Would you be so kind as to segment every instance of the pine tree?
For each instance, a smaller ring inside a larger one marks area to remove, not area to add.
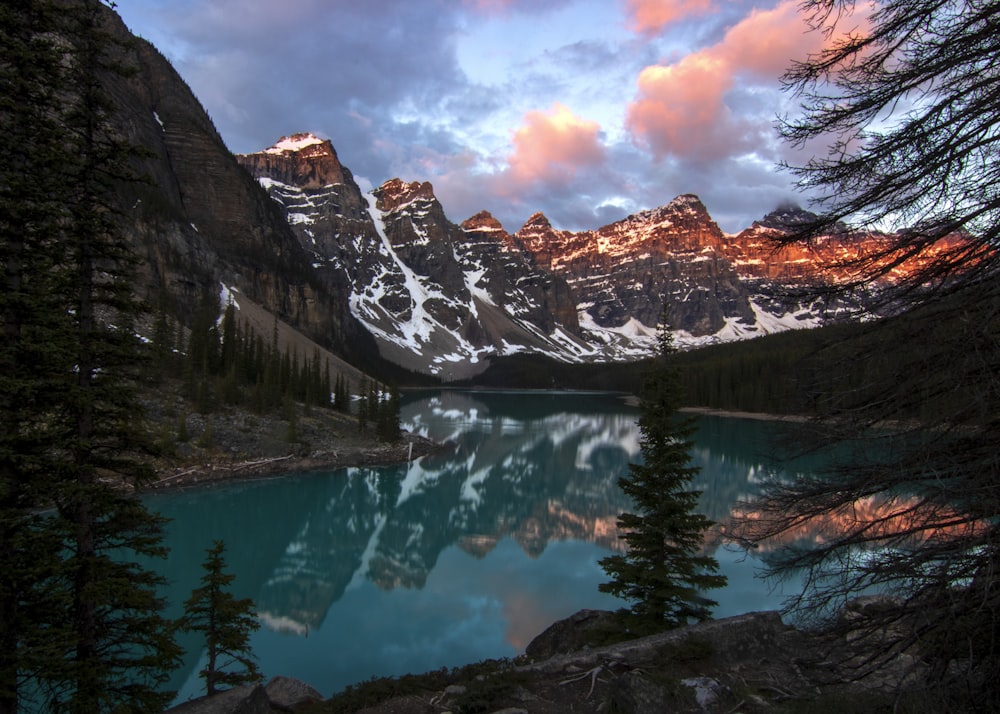
[[[350,402],[349,385],[347,379],[340,373],[338,373],[334,388],[334,395],[333,406],[338,412],[349,413],[350,407]]]
[[[229,687],[260,681],[261,677],[250,648],[249,637],[259,626],[252,600],[235,598],[227,589],[236,576],[224,572],[226,565],[224,557],[225,545],[223,541],[215,541],[213,547],[207,550],[207,557],[203,564],[204,572],[200,587],[195,589],[185,603],[185,614],[180,623],[181,630],[204,633],[208,662],[198,675],[205,680],[207,695],[214,695],[220,686]],[[237,670],[231,671],[233,665]]]
[[[321,405],[328,408],[335,408],[335,396],[333,392],[334,388],[331,384],[329,358],[327,358],[323,369],[321,378],[320,395]]]
[[[138,564],[138,557],[164,557],[160,518],[150,513],[141,501],[105,484],[109,477],[136,486],[150,476],[150,470],[127,455],[142,443],[134,388],[140,373],[142,348],[132,326],[143,307],[133,296],[132,275],[135,260],[115,206],[121,184],[136,180],[128,166],[133,149],[117,137],[110,121],[114,106],[103,90],[104,78],[123,73],[117,59],[122,48],[108,30],[108,8],[95,0],[56,4],[64,54],[59,90],[64,103],[58,116],[64,127],[60,199],[66,210],[56,238],[64,249],[54,275],[64,299],[66,322],[61,338],[69,357],[60,372],[61,405],[47,416],[59,431],[48,452],[57,480],[49,497],[56,509],[50,525],[61,536],[63,560],[47,583],[68,602],[68,613],[56,621],[64,654],[39,672],[50,709],[77,712],[114,710],[159,711],[172,696],[161,688],[180,655],[156,592],[163,579]]]
[[[224,374],[235,368],[238,354],[237,325],[235,314],[235,306],[230,298],[223,312],[221,331],[221,340],[219,358],[219,371]]]
[[[399,441],[401,432],[400,423],[400,395],[397,387],[393,383],[388,390],[388,400],[384,402],[380,408],[378,416],[378,435],[380,439],[394,443]]]
[[[367,425],[369,417],[369,391],[367,379],[364,375],[361,379],[359,390],[358,408],[357,417],[359,431],[363,432],[367,429]]]
[[[50,447],[58,432],[48,415],[62,397],[62,382],[56,378],[70,358],[65,339],[65,306],[55,278],[61,251],[57,240],[66,212],[61,200],[64,129],[59,121],[61,104],[55,82],[61,75],[63,54],[58,41],[59,11],[44,1],[0,4],[0,255],[0,318],[4,335],[0,341],[0,591],[0,713],[18,712],[26,677],[62,657],[61,631],[43,632],[40,623],[50,619],[48,613],[66,604],[43,597],[44,583],[59,566],[60,541],[48,522],[32,514],[38,502],[49,498],[55,479],[49,463]]]
[[[166,374],[170,374],[173,351],[173,339],[175,331],[168,309],[166,290],[161,289],[154,318],[153,333],[151,341],[151,356],[150,373],[152,381],[159,383]]]
[[[718,563],[712,556],[698,555],[704,544],[704,535],[711,522],[695,510],[700,493],[689,488],[698,468],[690,466],[690,437],[694,430],[691,420],[677,420],[676,411],[679,404],[680,384],[677,369],[668,362],[673,351],[670,333],[665,324],[659,335],[659,354],[655,365],[646,379],[641,397],[640,431],[643,463],[629,465],[629,475],[620,479],[619,486],[633,501],[637,513],[621,513],[617,525],[627,546],[626,554],[609,556],[599,562],[612,581],[599,585],[600,591],[611,593],[632,602],[631,613],[644,625],[655,629],[674,627],[709,618],[714,602],[705,598],[704,591],[725,586],[726,577],[718,574]]]

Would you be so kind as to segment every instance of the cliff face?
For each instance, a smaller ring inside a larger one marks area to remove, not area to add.
[[[317,189],[330,185],[344,184],[348,182],[346,170],[341,164],[331,143],[319,139],[310,133],[299,133],[280,139],[276,144],[265,151],[240,157],[240,163],[255,176],[269,176],[282,183],[298,186],[304,189]]]
[[[330,142],[305,133],[283,138],[264,151],[236,157],[238,161],[256,177],[282,211],[317,272],[348,287],[351,311],[375,337],[383,355],[410,368],[444,376],[462,377],[486,367],[483,357],[528,347],[541,351],[552,349],[549,336],[559,330],[571,335],[578,327],[575,301],[565,280],[533,266],[531,259],[491,217],[459,227],[448,219],[430,183],[391,179],[364,196],[346,168],[332,162],[336,155]]]
[[[596,230],[575,233],[555,230],[543,215],[535,214],[515,236],[536,261],[567,281],[588,317],[602,328],[617,328],[635,320],[648,327],[656,326],[666,305],[671,327],[699,336],[714,334],[724,327],[727,319],[738,319],[752,326],[754,317],[749,301],[749,292],[722,251],[726,239],[696,195],[684,195],[657,209],[640,213]]]
[[[515,317],[537,325],[548,335],[561,326],[574,333],[579,333],[579,323],[576,305],[576,298],[565,279],[535,264],[530,255],[526,257],[525,252],[516,239],[504,230],[499,222],[489,212],[483,211],[463,222],[462,251],[474,262],[495,267],[484,272],[478,283],[494,303]]]
[[[350,315],[345,287],[324,281],[313,272],[308,257],[279,209],[229,152],[200,103],[166,59],[149,43],[131,36],[116,14],[107,12],[108,22],[116,36],[130,41],[124,61],[136,71],[127,79],[111,78],[106,88],[116,105],[115,120],[123,136],[151,153],[137,161],[137,169],[148,181],[122,188],[122,208],[143,262],[140,271],[141,289],[149,294],[165,291],[182,321],[192,314],[203,294],[219,295],[221,283],[236,289],[319,342],[336,348],[363,334]]]

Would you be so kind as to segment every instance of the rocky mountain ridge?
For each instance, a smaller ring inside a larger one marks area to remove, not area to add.
[[[243,306],[253,302],[268,315],[266,333],[271,335],[273,322],[356,364],[378,351],[372,338],[350,312],[348,285],[315,269],[284,212],[240,165],[229,151],[201,104],[166,58],[151,43],[131,35],[117,14],[109,9],[104,16],[107,30],[123,42],[121,62],[132,70],[127,76],[106,75],[104,88],[115,108],[110,118],[122,139],[144,150],[134,156],[134,172],[143,179],[119,187],[117,212],[138,253],[136,290],[154,309],[166,311],[182,340],[200,306],[225,294],[238,295]],[[325,161],[302,146],[292,153],[299,157],[299,172],[285,178],[306,184],[327,185],[340,172],[347,178],[350,174],[335,161]]]
[[[785,205],[737,235],[726,235],[696,195],[684,194],[665,204],[594,230],[573,232],[555,228],[542,213],[533,214],[520,229],[511,234],[486,210],[456,225],[446,215],[429,182],[405,182],[395,177],[364,195],[349,170],[341,165],[331,142],[306,132],[285,137],[263,151],[236,157],[281,208],[324,282],[349,286],[351,314],[374,336],[383,356],[406,367],[448,379],[466,377],[485,368],[490,358],[522,352],[541,352],[567,362],[630,360],[650,354],[664,306],[681,347],[739,339],[800,327],[813,327],[861,306],[814,301],[804,303],[792,297],[788,288],[839,278],[832,266],[847,256],[858,237],[830,236],[809,247],[776,249],[770,239],[809,217],[800,209]]]
[[[381,356],[400,365],[448,380],[473,376],[497,356],[528,352],[543,353],[565,362],[629,361],[650,354],[664,306],[680,347],[740,339],[834,320],[864,305],[798,300],[788,289],[835,279],[878,238],[832,235],[808,245],[775,250],[771,238],[795,225],[806,214],[784,206],[734,236],[723,233],[696,196],[686,195],[595,230],[573,232],[558,229],[540,212],[511,234],[485,210],[458,224],[449,219],[428,182],[389,181],[364,193],[329,141],[308,133],[293,134],[262,151],[233,157],[185,82],[150,43],[132,37],[114,12],[106,14],[112,31],[130,42],[124,62],[137,70],[127,78],[109,78],[108,92],[119,109],[116,115],[122,137],[150,150],[135,166],[148,182],[122,187],[120,207],[141,257],[139,291],[154,305],[164,305],[181,325],[188,326],[200,303],[223,294],[239,294],[314,342],[357,365]]]

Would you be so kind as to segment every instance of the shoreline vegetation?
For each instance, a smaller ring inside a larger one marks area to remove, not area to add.
[[[388,441],[379,438],[375,425],[360,423],[358,416],[331,409],[298,405],[289,409],[260,413],[237,406],[221,406],[210,412],[201,413],[176,392],[170,397],[151,395],[143,404],[148,426],[147,437],[154,447],[144,460],[153,471],[152,478],[139,484],[135,491],[146,494],[180,489],[279,477],[286,474],[313,472],[352,467],[402,463],[447,447],[419,435],[400,430],[398,440]]]
[[[212,447],[199,449],[188,448],[188,459],[158,459],[154,464],[155,478],[136,490],[142,494],[274,478],[294,474],[336,470],[343,468],[400,464],[447,448],[447,443],[438,443],[421,436],[403,431],[398,443],[381,442],[362,434],[327,434],[317,438],[323,443],[305,452],[301,444],[289,445],[277,450],[263,427],[256,438],[249,439],[249,443],[234,445],[224,429],[218,429]],[[712,416],[770,421],[803,422],[809,417],[702,407],[682,407],[679,412],[695,416]]]
[[[307,455],[291,454],[243,459],[214,458],[194,465],[176,466],[156,469],[157,478],[141,487],[138,491],[146,493],[273,478],[293,473],[305,473],[363,466],[375,466],[402,463],[438,451],[446,446],[412,434],[404,433],[398,443],[358,443],[348,440],[338,448],[313,452]]]

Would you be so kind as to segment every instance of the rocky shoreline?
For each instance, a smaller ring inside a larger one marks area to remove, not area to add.
[[[810,417],[799,415],[791,415],[757,412],[751,412],[732,410],[720,409],[709,407],[685,407],[678,409],[678,412],[700,416],[717,416],[731,418],[737,418],[767,421],[779,421],[801,423],[809,421]]]
[[[158,468],[156,480],[144,485],[143,491],[158,491],[280,477],[284,474],[334,470],[351,467],[385,465],[405,462],[440,450],[444,446],[418,436],[405,433],[398,443],[371,442],[359,443],[346,440],[340,447],[303,454],[291,453],[274,456],[262,456],[255,458],[211,458],[201,463]]]
[[[614,612],[583,610],[550,626],[528,645],[526,654],[512,661],[487,661],[460,668],[366,681],[326,699],[306,683],[284,677],[180,704],[168,714],[274,714],[281,712],[388,714],[433,714],[475,712],[486,714],[603,714],[607,712],[711,714],[754,713],[786,714],[813,710],[851,712],[880,710],[915,675],[911,669],[899,668],[860,682],[854,679],[845,640],[792,628],[774,611],[754,612],[604,645],[595,645],[591,633],[607,633],[618,624]]]
[[[219,408],[209,413],[192,412],[188,403],[176,394],[172,396],[149,397],[143,404],[148,426],[148,440],[157,446],[156,456],[144,459],[154,473],[153,478],[140,486],[144,493],[279,477],[286,474],[401,463],[447,447],[403,429],[395,443],[377,439],[372,425],[361,425],[356,416],[330,409],[297,407],[292,421],[283,413],[257,413],[236,407]]]

